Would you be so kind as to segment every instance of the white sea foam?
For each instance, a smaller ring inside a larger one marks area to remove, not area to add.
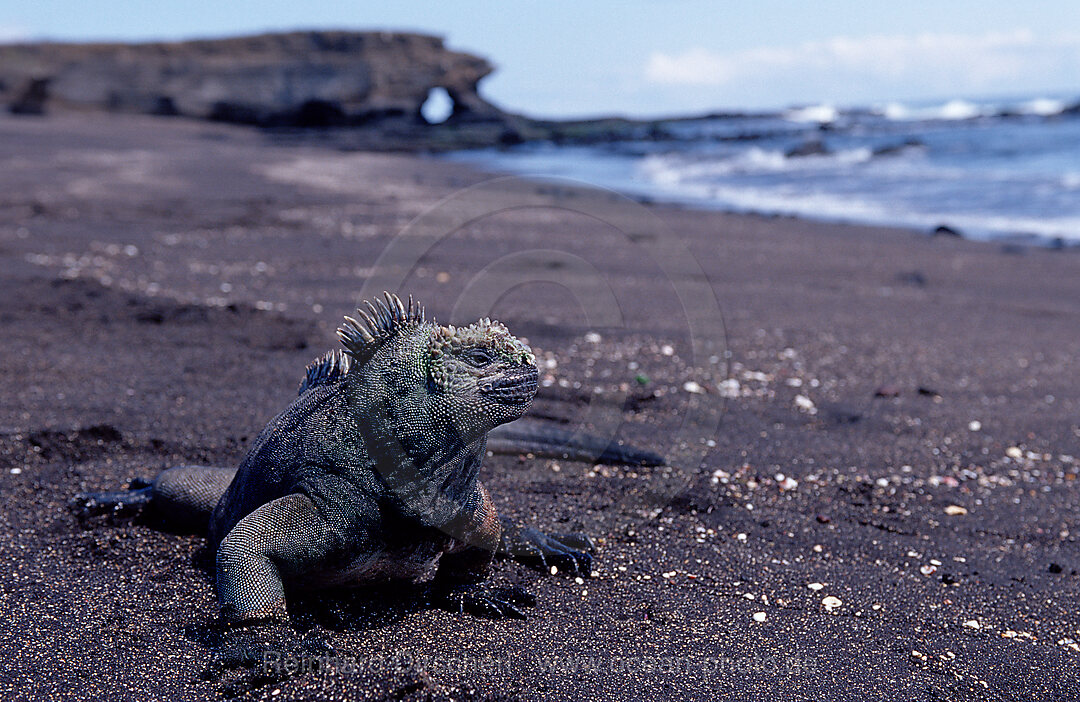
[[[903,121],[911,118],[911,109],[901,103],[895,102],[891,102],[880,108],[877,111],[888,119],[896,121]]]
[[[954,99],[944,104],[940,109],[939,114],[941,119],[950,120],[961,120],[970,119],[978,116],[982,113],[976,104],[964,100]]]
[[[1042,116],[1051,116],[1061,114],[1066,108],[1066,104],[1060,100],[1048,98],[1037,98],[1024,103],[1020,107],[1020,113]]]
[[[970,119],[988,114],[988,110],[972,102],[960,99],[953,99],[939,105],[925,106],[910,106],[897,102],[891,102],[874,110],[888,119],[895,121],[924,121],[945,120],[949,121]]]
[[[783,117],[789,121],[803,123],[830,123],[835,121],[839,116],[839,112],[835,106],[827,104],[821,104],[788,110]]]
[[[911,106],[900,102],[892,102],[876,107],[874,112],[892,121],[912,121],[963,120],[1008,112],[1047,117],[1063,113],[1067,107],[1067,103],[1060,99],[1042,97],[1020,102],[1005,102],[978,104],[967,100],[955,99],[936,105]]]
[[[1034,218],[947,212],[913,212],[873,198],[831,193],[798,193],[777,189],[719,186],[698,183],[686,185],[671,195],[719,204],[740,212],[762,212],[807,217],[813,219],[930,229],[944,222],[974,238],[990,238],[1027,235],[1080,242],[1080,217]]]
[[[662,154],[646,156],[637,165],[637,173],[656,185],[684,184],[694,182],[703,182],[720,177],[801,171],[833,170],[867,162],[873,158],[872,149],[865,147],[851,148],[829,153],[800,156],[787,156],[784,151],[752,147],[744,151],[732,154],[725,158],[696,158],[682,154]]]

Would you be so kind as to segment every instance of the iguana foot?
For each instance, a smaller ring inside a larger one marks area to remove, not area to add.
[[[451,586],[434,586],[428,596],[428,603],[454,613],[467,613],[479,617],[491,619],[501,619],[508,618],[525,619],[526,615],[521,607],[535,607],[536,601],[534,596],[520,587],[514,586],[503,588],[489,588],[480,584]]]
[[[333,655],[333,648],[323,632],[314,630],[301,635],[286,624],[275,622],[238,627],[230,627],[222,636],[209,665],[203,672],[203,679],[215,681],[238,692],[247,687],[282,680],[298,672],[302,664],[327,660]]]
[[[248,627],[240,629],[230,629],[222,637],[220,643],[212,655],[211,662],[203,674],[206,679],[218,679],[228,670],[253,667],[261,661],[266,653],[274,649],[269,640],[280,638],[271,633],[268,627]]]
[[[563,572],[584,577],[590,577],[592,570],[592,557],[590,552],[595,551],[595,545],[591,538],[583,534],[576,533],[560,534],[546,534],[533,528],[515,526],[504,523],[499,552],[531,567],[554,572]]]

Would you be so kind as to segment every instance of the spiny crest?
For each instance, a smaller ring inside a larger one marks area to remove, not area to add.
[[[462,327],[447,326],[437,328],[431,354],[436,358],[444,352],[452,352],[468,346],[484,346],[519,363],[535,364],[535,358],[529,346],[511,334],[502,323],[484,317],[475,323]]]
[[[409,296],[408,303],[404,304],[398,296],[384,291],[384,299],[375,302],[365,301],[367,310],[357,308],[358,320],[347,315],[343,324],[337,331],[337,335],[354,361],[361,363],[367,360],[388,340],[398,335],[404,330],[412,329],[424,322],[424,309]]]
[[[306,376],[299,386],[298,394],[301,395],[309,389],[313,387],[338,380],[346,375],[351,365],[350,358],[345,352],[335,349],[324,354],[306,367]]]

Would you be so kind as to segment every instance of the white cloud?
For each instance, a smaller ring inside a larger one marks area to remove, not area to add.
[[[1073,34],[1041,39],[1028,30],[976,35],[938,33],[892,36],[839,37],[787,47],[765,47],[728,53],[695,47],[680,53],[654,52],[647,61],[644,78],[652,84],[672,86],[709,86],[721,88],[771,81],[795,87],[814,87],[820,92],[865,92],[870,84],[882,90],[911,94],[911,88],[918,88],[917,93],[1022,90],[1054,84],[1059,87],[1071,87],[1080,71],[1080,35]]]

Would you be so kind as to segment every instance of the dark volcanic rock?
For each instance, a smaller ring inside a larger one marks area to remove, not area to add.
[[[784,155],[789,158],[822,155],[826,155],[830,152],[821,140],[813,139],[805,142],[788,150]]]
[[[961,238],[962,236],[961,232],[958,230],[946,225],[939,225],[933,230],[932,235],[935,236],[939,236]]]
[[[926,287],[928,280],[925,274],[921,271],[916,270],[898,273],[896,278],[898,282],[917,287]]]
[[[25,81],[20,92],[14,96],[8,107],[11,114],[38,115],[44,114],[45,104],[48,97],[48,78],[35,78]]]
[[[902,392],[902,388],[898,384],[892,383],[887,383],[880,386],[875,392],[875,397],[887,398],[900,396]]]
[[[896,155],[912,149],[926,149],[925,143],[917,139],[909,139],[897,144],[891,144],[873,149],[872,155],[876,157]]]
[[[421,122],[420,109],[433,88],[443,87],[455,103],[451,121],[500,121],[503,113],[479,96],[476,84],[494,68],[482,58],[446,49],[439,37],[404,33],[315,31],[169,43],[123,44],[78,44],[44,43],[0,46],[0,97],[13,112],[40,113],[47,107],[91,108],[112,111],[175,115],[263,125],[326,126],[390,119]]]

